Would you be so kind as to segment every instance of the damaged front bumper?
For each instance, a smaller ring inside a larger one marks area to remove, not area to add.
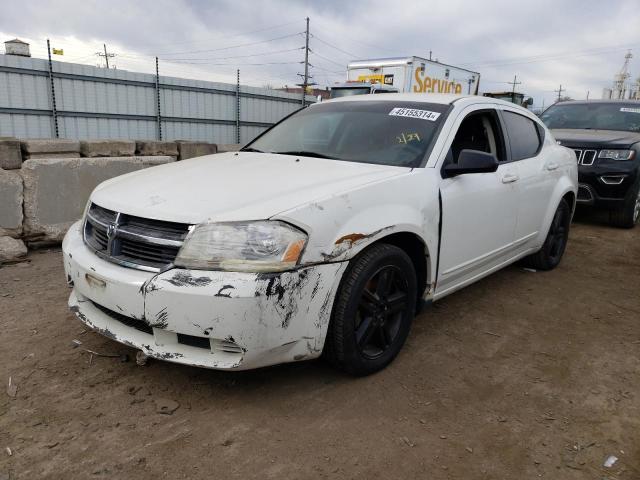
[[[174,362],[214,369],[248,369],[318,357],[322,352],[336,290],[347,263],[333,263],[310,266],[287,272],[268,274],[172,269],[158,274],[122,267],[99,258],[86,247],[77,224],[70,229],[63,243],[64,267],[73,289],[69,301],[70,308],[83,323],[110,338],[141,350],[149,356]]]

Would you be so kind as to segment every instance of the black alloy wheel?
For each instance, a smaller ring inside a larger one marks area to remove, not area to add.
[[[337,367],[354,375],[367,375],[383,369],[395,358],[403,346],[408,335],[415,312],[417,296],[417,282],[414,266],[408,255],[401,249],[395,246],[381,243],[368,248],[353,259],[344,274],[336,296],[325,344],[324,355]]]

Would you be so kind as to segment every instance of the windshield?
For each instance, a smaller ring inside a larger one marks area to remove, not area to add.
[[[555,105],[546,110],[541,116],[541,120],[551,129],[595,129],[640,132],[640,103],[625,103],[621,102],[609,103],[593,102],[595,103],[571,103]]]
[[[396,166],[415,167],[420,165],[440,123],[444,120],[448,105],[411,102],[369,101],[322,102],[302,110],[282,121],[247,146],[245,150],[327,158],[338,160]]]
[[[348,88],[332,88],[330,94],[330,98],[337,98],[356,95],[364,95],[370,93],[370,87],[350,87]]]

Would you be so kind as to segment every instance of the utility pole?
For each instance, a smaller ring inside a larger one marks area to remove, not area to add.
[[[308,85],[309,79],[309,70],[308,72],[309,63],[309,17],[306,17],[306,29],[305,52],[305,59],[304,74],[302,88],[302,99],[301,101],[304,108],[305,105],[305,100],[306,90]]]
[[[565,88],[564,90],[561,84],[560,85],[558,90],[555,90],[553,91],[558,93],[557,101],[559,101],[561,100],[562,92],[567,90]]]
[[[105,59],[106,64],[106,68],[109,69],[109,58],[113,58],[117,55],[113,53],[108,53],[107,50],[106,44],[103,44],[104,52],[105,53],[99,52],[95,54],[99,57],[104,57]]]
[[[429,53],[429,59],[431,62],[432,58],[432,50],[430,50]]]
[[[512,97],[511,102],[515,104],[515,90],[516,86],[522,83],[517,81],[517,75],[514,75],[514,79],[513,82],[508,82],[506,83],[512,84],[513,88],[512,89]]]

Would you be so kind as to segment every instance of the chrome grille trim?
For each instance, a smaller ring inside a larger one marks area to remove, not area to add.
[[[598,154],[598,150],[593,149],[589,149],[573,148],[573,150],[576,156],[577,164],[579,165],[590,166],[594,164]]]
[[[581,164],[587,166],[593,165],[597,156],[597,151],[595,150],[584,150],[582,157]]]
[[[109,210],[92,203],[87,213],[83,227],[83,236],[85,244],[98,256],[108,261],[130,268],[153,272],[159,272],[171,266],[192,225],[143,218]]]

